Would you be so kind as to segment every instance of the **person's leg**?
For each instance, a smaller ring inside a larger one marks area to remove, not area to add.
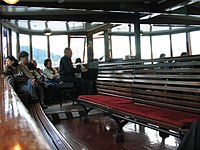
[[[52,92],[49,94],[49,99],[52,100],[56,98],[59,98],[60,94],[59,84],[52,80],[45,81],[47,82],[47,83],[52,85],[50,90],[48,90]]]
[[[36,88],[39,95],[41,105],[43,109],[46,109],[47,107],[44,103],[44,91],[42,87],[43,86],[41,86],[37,84],[36,83],[35,88]]]
[[[193,122],[189,130],[185,136],[183,138],[177,150],[200,150],[200,145],[199,141],[200,137],[200,120],[196,120],[198,121]]]
[[[30,79],[26,82],[18,85],[18,88],[19,92],[23,93],[28,92],[31,96],[33,98],[38,99],[38,97],[36,89],[33,85],[32,87],[32,80]]]

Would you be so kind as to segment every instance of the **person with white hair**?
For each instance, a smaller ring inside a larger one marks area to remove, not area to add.
[[[80,73],[81,71],[81,69],[79,68],[74,68],[71,60],[72,55],[72,51],[71,48],[68,47],[64,49],[64,56],[61,58],[60,63],[60,69],[59,73],[61,82],[60,83],[60,84],[65,83],[73,83],[75,92],[74,90],[72,97],[74,97],[76,99],[80,94],[82,86],[81,78],[77,78],[75,75],[75,73]]]
[[[79,68],[74,68],[71,60],[72,55],[72,51],[71,48],[68,47],[64,49],[64,56],[61,58],[60,63],[60,70],[59,72],[61,81],[68,83],[70,82],[72,83],[76,83],[80,82],[79,80],[81,79],[77,78],[76,79],[75,73],[80,73],[81,71],[81,69]]]

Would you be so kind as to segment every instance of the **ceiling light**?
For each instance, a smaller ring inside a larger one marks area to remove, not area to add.
[[[5,0],[3,1],[9,4],[15,4],[20,0]]]
[[[45,29],[44,30],[44,35],[49,36],[52,34],[51,29],[47,28]]]

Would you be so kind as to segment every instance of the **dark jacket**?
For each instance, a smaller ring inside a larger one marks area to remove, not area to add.
[[[65,55],[65,56],[62,57],[60,61],[60,70],[59,72],[61,81],[65,81],[66,83],[67,79],[70,83],[70,79],[71,79],[75,77],[75,73],[81,72],[81,69],[74,68],[72,64],[71,58],[70,58]]]

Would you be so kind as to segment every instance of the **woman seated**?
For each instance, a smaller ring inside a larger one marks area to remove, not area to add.
[[[53,91],[50,97],[50,99],[52,99],[58,96],[59,96],[59,88],[60,78],[59,74],[56,69],[52,67],[52,63],[51,59],[48,58],[44,60],[44,67],[45,65],[44,73],[46,78],[46,82],[51,83],[49,84],[53,84],[54,88],[54,93]]]
[[[82,71],[78,73],[75,73],[75,75],[77,78],[81,78],[81,73],[82,72],[85,72],[88,70],[83,66],[80,58],[78,58],[75,60],[75,64],[72,66],[75,68],[82,69],[80,70]]]
[[[60,78],[59,74],[56,69],[52,67],[52,63],[51,59],[48,58],[44,60],[44,67],[45,65],[44,73],[46,77],[46,78],[54,83],[58,83],[59,85],[60,80],[59,76]]]
[[[36,102],[40,100],[41,105],[44,109],[47,108],[44,104],[42,99],[44,98],[43,96],[38,93],[43,93],[39,91],[40,89],[36,81],[36,79],[28,69],[23,65],[19,64],[16,58],[12,56],[8,56],[6,57],[6,61],[5,72],[3,72],[7,75],[12,75],[14,78],[15,85],[17,90],[21,93],[25,93],[27,92],[31,95],[32,99],[32,102]]]

